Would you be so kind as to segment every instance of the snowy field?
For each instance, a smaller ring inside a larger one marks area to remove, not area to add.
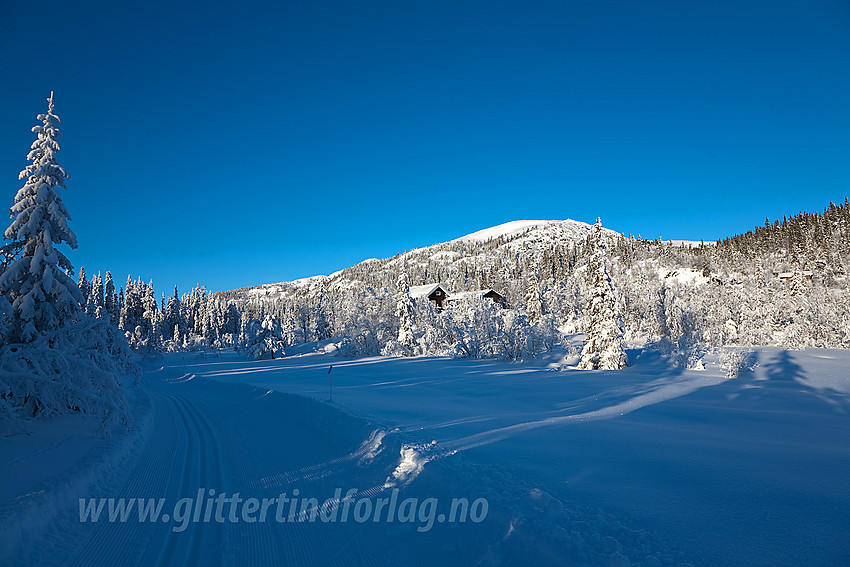
[[[27,431],[6,431],[0,442],[0,564],[20,565],[258,565],[764,565],[850,565],[850,352],[829,350],[784,351],[766,348],[755,352],[755,371],[730,380],[718,365],[709,363],[704,371],[673,370],[654,352],[629,351],[631,367],[619,372],[577,372],[562,352],[526,363],[430,358],[337,358],[328,342],[292,348],[284,359],[248,363],[239,353],[167,355],[146,363],[144,379],[132,398],[138,415],[135,431],[100,441],[80,429],[85,424],[78,416],[39,424]],[[200,488],[264,498],[295,490],[322,500],[355,487],[363,497],[379,498],[399,489],[401,497],[439,498],[441,509],[452,497],[487,498],[490,511],[481,523],[439,523],[424,531],[422,522],[199,522],[177,533],[169,522],[79,522],[79,497],[166,497],[166,511],[180,498],[195,496]],[[333,378],[333,403],[327,403]]]

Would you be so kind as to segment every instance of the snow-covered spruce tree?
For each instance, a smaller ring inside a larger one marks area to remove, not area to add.
[[[105,316],[112,325],[117,326],[118,322],[118,297],[115,288],[111,272],[107,271],[105,275],[104,284],[104,304]]]
[[[248,358],[254,360],[260,360],[282,358],[285,354],[285,345],[282,335],[280,320],[276,316],[266,315],[263,320],[253,319],[247,323],[244,333],[244,342],[242,346]]]
[[[332,304],[327,298],[327,282],[323,280],[318,287],[314,311],[314,333],[317,341],[329,339],[332,335],[331,325],[327,313],[328,308],[332,308]]]
[[[557,339],[557,332],[555,322],[555,318],[549,309],[544,308],[543,298],[544,294],[541,290],[539,278],[540,269],[536,268],[530,276],[525,297],[525,310],[530,328],[528,334],[528,354],[533,355],[543,349],[550,352]]]
[[[395,313],[398,321],[398,330],[397,339],[389,341],[383,350],[384,356],[414,356],[420,353],[415,331],[415,306],[410,294],[408,277],[406,271],[402,271],[398,278],[396,285],[397,291],[397,297]]]
[[[177,287],[175,284],[173,295],[168,301],[163,311],[163,325],[162,323],[163,338],[168,341],[175,341],[175,347],[182,346],[181,339],[185,334],[185,328],[186,324],[182,311],[182,305],[179,296]]]
[[[19,178],[27,180],[15,197],[10,213],[13,220],[3,237],[17,244],[21,251],[17,258],[0,277],[0,290],[12,303],[15,313],[15,327],[12,339],[17,342],[31,342],[39,333],[58,329],[66,320],[71,320],[79,314],[84,298],[79,288],[68,275],[73,269],[70,262],[61,251],[54,248],[54,244],[66,243],[73,249],[77,248],[76,236],[67,224],[70,217],[57,189],[65,187],[67,174],[57,161],[60,118],[53,113],[54,106],[52,92],[47,113],[37,115],[42,124],[32,129],[38,135],[27,157],[31,163],[20,173]]]
[[[90,285],[88,281],[86,272],[84,267],[81,265],[79,272],[77,284],[81,294],[81,295],[85,301],[89,294],[90,289]]]
[[[533,333],[533,328],[529,325],[527,316],[515,310],[506,310],[505,314],[499,313],[499,315],[502,320],[504,331],[502,335],[503,346],[501,355],[505,358],[513,360],[520,360],[528,357],[534,354]]]
[[[528,318],[528,322],[533,325],[539,321],[543,314],[543,307],[541,299],[541,293],[538,276],[537,277],[538,270],[535,270],[529,278],[525,299],[525,310]]]
[[[587,272],[587,284],[590,294],[587,305],[589,328],[578,368],[588,370],[614,370],[626,367],[627,358],[623,344],[623,334],[622,319],[609,273],[605,238],[602,232],[601,219],[598,218],[589,237]]]
[[[141,302],[137,294],[132,276],[128,275],[127,281],[122,294],[120,305],[119,328],[123,331],[129,340],[132,340],[133,335],[136,325],[136,316],[141,310]]]
[[[143,312],[142,316],[143,324],[136,327],[137,341],[139,345],[144,347],[145,352],[150,354],[159,352],[161,345],[161,315],[157,307],[157,303],[152,280],[146,285],[143,284],[143,293],[142,300]]]
[[[99,319],[105,315],[104,306],[104,290],[102,278],[100,272],[92,277],[86,308],[86,313]]]
[[[16,258],[0,273],[0,293],[12,312],[7,313],[10,325],[0,352],[0,418],[10,420],[78,411],[100,415],[105,433],[107,424],[115,419],[129,425],[130,414],[118,380],[125,376],[138,376],[138,369],[132,361],[126,341],[120,333],[106,322],[87,317],[84,310],[85,299],[72,279],[73,267],[65,255],[53,246],[66,243],[73,249],[77,247],[76,237],[68,225],[69,214],[57,189],[64,188],[68,175],[56,160],[60,121],[54,113],[52,92],[47,112],[37,117],[43,122],[32,129],[38,135],[28,155],[29,164],[19,175],[26,182],[16,195],[10,212],[13,219],[4,236],[10,242],[5,249],[16,249]]]

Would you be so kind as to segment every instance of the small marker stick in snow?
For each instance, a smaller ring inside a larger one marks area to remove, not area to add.
[[[331,373],[332,369],[333,369],[333,365],[330,365],[328,371],[329,376],[330,374],[330,392],[329,401],[333,402],[332,398],[333,390],[333,377]]]

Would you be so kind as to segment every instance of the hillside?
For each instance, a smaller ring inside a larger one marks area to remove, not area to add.
[[[350,356],[393,352],[385,347],[400,333],[399,307],[410,312],[421,355],[532,357],[570,335],[589,330],[588,300],[591,296],[586,265],[601,250],[589,243],[590,224],[569,220],[519,220],[472,232],[451,240],[407,251],[388,258],[371,258],[334,273],[210,294],[200,285],[187,294],[159,302],[151,284],[130,280],[123,289],[116,289],[107,272],[106,281],[80,281],[91,315],[105,314],[123,330],[136,350],[223,348],[269,341],[271,352],[289,346],[336,337],[353,346]],[[750,348],[762,346],[850,348],[850,296],[847,277],[850,261],[850,202],[831,204],[821,213],[801,213],[713,243],[677,240],[647,241],[600,228],[606,266],[626,342],[639,346],[657,342],[697,367],[706,349],[729,346]],[[412,306],[400,306],[405,287],[440,284],[453,306],[447,312],[422,297],[412,297]],[[473,299],[493,289],[504,312],[492,313]]]
[[[647,241],[604,230],[607,239],[606,254],[627,342],[640,345],[659,341],[680,355],[682,362],[697,366],[707,349],[725,346],[850,347],[850,300],[846,278],[850,237],[850,203],[831,205],[821,213],[803,213],[715,243],[684,241]],[[372,258],[329,275],[240,289],[216,294],[219,301],[233,303],[246,317],[278,319],[288,345],[334,336],[347,337],[360,345],[353,354],[378,354],[399,330],[396,309],[398,279],[404,273],[411,286],[439,283],[450,294],[493,288],[504,297],[503,306],[513,310],[492,329],[481,329],[492,315],[457,308],[442,314],[433,311],[427,301],[416,303],[420,339],[442,346],[422,348],[428,354],[458,354],[454,349],[469,334],[485,333],[484,342],[519,332],[521,342],[538,332],[537,345],[558,342],[562,333],[584,332],[588,329],[586,265],[591,251],[586,244],[591,225],[573,220],[518,220],[482,230],[445,242],[407,251],[390,258]],[[485,353],[504,353],[504,345],[479,351]]]
[[[387,274],[397,273],[403,266],[408,271],[412,285],[431,283],[444,283],[453,293],[490,287],[498,288],[500,292],[510,294],[513,286],[502,277],[507,271],[515,273],[528,263],[541,265],[554,259],[564,266],[573,256],[575,248],[587,238],[593,225],[578,221],[567,219],[563,220],[517,220],[477,231],[449,241],[407,251],[385,259],[370,258],[350,267],[325,276],[321,275],[285,282],[265,284],[223,292],[224,297],[241,302],[247,302],[283,300],[297,292],[324,285],[330,288],[343,289],[360,284],[376,287],[386,286]],[[606,233],[613,239],[622,235],[614,231],[605,228]]]

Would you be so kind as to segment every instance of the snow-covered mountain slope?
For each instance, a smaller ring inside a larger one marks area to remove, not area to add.
[[[379,287],[384,284],[384,274],[397,272],[403,267],[410,275],[412,285],[441,282],[457,292],[483,287],[481,274],[496,270],[517,262],[532,263],[544,255],[563,253],[586,239],[593,225],[578,221],[567,219],[563,220],[517,220],[477,231],[449,241],[410,250],[390,258],[379,259],[370,258],[350,267],[325,276],[317,276],[241,289],[225,294],[237,299],[275,298],[322,284],[343,288],[362,283]],[[615,231],[604,229],[605,233],[613,238],[620,235]]]
[[[479,273],[512,263],[533,263],[546,254],[561,253],[585,240],[593,225],[570,219],[560,220],[516,220],[476,231],[449,241],[409,250],[390,258],[368,258],[350,267],[329,274],[300,278],[296,280],[258,285],[224,293],[231,298],[253,300],[261,298],[280,298],[295,292],[307,290],[319,285],[329,285],[344,288],[361,283],[378,286],[388,283],[383,281],[383,274],[398,272],[402,266],[407,270],[414,285],[440,282],[449,286],[454,291],[463,291],[479,287],[480,275],[470,279],[469,273]],[[668,240],[673,247],[694,248],[715,243],[688,240]],[[622,235],[610,229],[602,229],[609,237],[614,238]],[[463,278],[456,277],[462,272]]]
[[[568,219],[563,221],[557,220],[520,220],[512,221],[488,228],[477,231],[454,240],[453,242],[484,242],[496,238],[506,238],[521,234],[534,229],[551,229],[558,226],[561,231],[565,229],[572,232],[579,237],[585,237],[588,224]]]

